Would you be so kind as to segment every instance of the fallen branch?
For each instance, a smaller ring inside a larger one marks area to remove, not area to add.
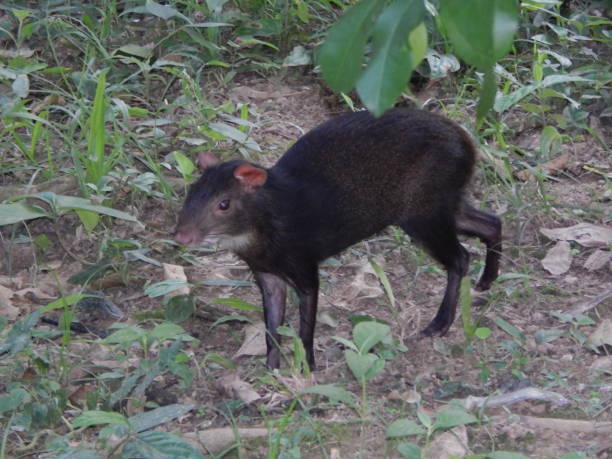
[[[612,289],[606,291],[598,296],[585,301],[581,303],[569,312],[569,314],[574,315],[582,314],[587,311],[595,307],[612,296]]]
[[[504,394],[485,397],[468,396],[464,402],[464,407],[469,411],[485,406],[489,407],[502,406],[511,404],[527,400],[535,400],[549,402],[556,406],[562,406],[568,404],[569,400],[559,394],[550,391],[546,391],[533,387],[528,387],[512,392]]]
[[[612,422],[595,422],[582,420],[578,420],[554,418],[544,418],[520,415],[516,417],[516,421],[527,427],[542,429],[541,428],[550,429],[559,432],[569,432],[573,433],[578,432],[583,433],[612,434]],[[494,422],[499,423],[507,422],[507,416],[495,416],[493,419]]]

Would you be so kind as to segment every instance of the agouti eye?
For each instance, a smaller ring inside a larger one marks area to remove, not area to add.
[[[223,200],[218,203],[218,208],[223,211],[228,210],[230,206],[230,200],[228,199],[224,200]]]

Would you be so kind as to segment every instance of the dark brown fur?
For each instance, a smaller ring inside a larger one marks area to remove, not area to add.
[[[476,153],[472,141],[463,129],[443,117],[424,111],[409,109],[392,109],[380,118],[374,118],[367,112],[352,113],[326,122],[300,138],[271,169],[267,169],[242,161],[217,164],[212,156],[201,156],[202,176],[191,188],[179,217],[176,238],[181,244],[194,245],[207,235],[219,236],[249,265],[262,292],[268,336],[268,366],[274,368],[280,364],[277,328],[284,320],[286,283],[295,288],[300,299],[300,332],[310,366],[314,365],[313,341],[318,291],[318,263],[327,258],[391,225],[400,226],[446,268],[448,277],[446,293],[437,314],[423,332],[427,335],[445,334],[454,320],[461,278],[467,273],[469,255],[456,238],[458,233],[479,237],[487,246],[486,266],[476,288],[488,289],[497,276],[501,246],[501,222],[497,217],[477,210],[464,201],[463,194],[474,167]]]

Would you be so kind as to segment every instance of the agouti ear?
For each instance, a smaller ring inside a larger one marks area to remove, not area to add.
[[[239,166],[234,170],[234,177],[246,187],[248,191],[253,191],[257,188],[261,186],[266,182],[267,178],[267,173],[265,169],[259,168],[247,163]]]
[[[203,171],[207,168],[215,165],[219,163],[218,158],[211,152],[207,151],[198,153],[197,162],[198,170]]]

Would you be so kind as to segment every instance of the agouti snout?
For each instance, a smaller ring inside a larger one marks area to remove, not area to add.
[[[231,249],[248,264],[262,293],[267,335],[267,365],[271,368],[279,368],[280,360],[278,328],[284,321],[287,284],[295,289],[299,298],[300,332],[310,366],[314,366],[313,342],[318,296],[318,263],[327,258],[391,225],[397,225],[424,247],[447,270],[447,286],[443,300],[435,317],[423,331],[424,335],[444,335],[454,320],[462,277],[467,274],[469,255],[457,238],[458,234],[476,236],[486,244],[485,268],[476,288],[482,290],[488,289],[497,276],[501,249],[501,222],[497,217],[475,209],[464,200],[464,190],[472,174],[476,153],[473,144],[463,129],[441,116],[419,110],[397,108],[376,119],[367,112],[351,113],[326,122],[301,137],[270,170],[241,160],[219,163],[211,153],[200,153],[198,163],[203,175],[191,187],[179,216],[175,239],[184,245],[195,246],[208,237],[218,237],[222,247]]]

